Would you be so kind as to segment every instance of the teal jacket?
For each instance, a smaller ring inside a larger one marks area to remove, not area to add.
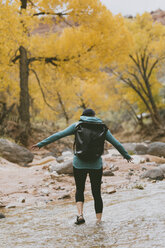
[[[56,133],[36,144],[40,148],[53,142],[62,138],[70,135],[74,135],[76,126],[79,122],[77,122],[71,125],[67,128],[62,131]],[[78,156],[74,155],[73,161],[73,165],[75,168],[82,169],[100,169],[102,166],[102,159],[101,157],[99,158],[94,162],[85,162],[79,159]],[[125,159],[129,159],[131,158],[127,152],[124,148],[120,143],[120,142],[115,139],[109,130],[108,130],[106,134],[106,140],[114,146]],[[83,122],[83,121],[88,122],[94,122],[98,123],[102,122],[99,118],[95,117],[80,116],[80,122]]]

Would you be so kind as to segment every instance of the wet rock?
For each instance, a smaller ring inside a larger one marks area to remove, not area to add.
[[[148,147],[147,154],[154,155],[160,157],[165,157],[165,143],[163,142],[154,142],[148,145]]]
[[[105,170],[107,171],[103,171],[103,176],[114,176],[114,173],[110,170]]]
[[[5,218],[5,215],[1,213],[0,214],[0,219]]]
[[[154,168],[156,169],[152,169],[145,172],[141,175],[141,178],[148,178],[154,180],[163,180],[164,178],[164,174],[162,170],[158,168]]]
[[[26,165],[32,161],[34,157],[33,153],[32,153],[27,149],[24,147],[18,145],[13,142],[10,141],[6,139],[0,139],[0,152],[1,156],[11,162],[16,163],[22,166]]]
[[[66,193],[58,197],[59,201],[61,199],[70,199],[71,197],[72,196],[68,193]]]
[[[106,191],[107,194],[111,194],[116,193],[116,189],[114,188],[108,188]]]
[[[60,164],[61,163],[56,164],[58,163],[55,164],[50,166],[51,170],[51,171],[55,171],[59,174],[71,174],[72,176],[73,172],[73,160],[71,159],[69,160],[64,162]]]
[[[16,205],[10,204],[6,206],[6,208],[11,209],[12,208],[16,208]]]

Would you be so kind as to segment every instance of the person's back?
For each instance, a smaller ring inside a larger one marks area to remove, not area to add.
[[[106,136],[107,128],[105,124],[99,122],[98,124],[94,119],[93,122],[85,121],[81,121],[76,125],[75,132],[75,141],[74,146],[75,150],[74,152],[78,157],[84,161],[88,162],[91,161],[95,161],[103,154],[104,150],[104,144]]]

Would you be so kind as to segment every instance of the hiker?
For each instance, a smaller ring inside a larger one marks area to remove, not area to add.
[[[96,215],[97,223],[101,222],[102,215],[103,209],[103,203],[101,195],[102,172],[103,172],[102,160],[101,155],[103,154],[104,146],[104,141],[106,140],[113,145],[129,163],[132,159],[120,143],[113,137],[111,133],[101,119],[95,117],[95,112],[91,109],[85,109],[82,114],[80,118],[79,122],[74,123],[64,130],[56,133],[36,144],[32,146],[32,149],[40,148],[53,142],[64,137],[71,135],[75,135],[75,154],[73,160],[73,173],[75,181],[76,187],[76,192],[75,196],[78,214],[75,224],[79,225],[85,223],[85,220],[83,216],[84,192],[87,174],[89,174],[92,192],[94,200],[94,204]]]

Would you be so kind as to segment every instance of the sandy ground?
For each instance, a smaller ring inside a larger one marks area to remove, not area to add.
[[[9,208],[20,206],[30,205],[34,206],[42,202],[50,203],[48,202],[70,201],[74,201],[75,189],[74,179],[73,176],[64,175],[60,175],[56,177],[52,178],[48,169],[48,165],[52,162],[45,160],[41,165],[40,163],[44,150],[42,151],[42,155],[40,151],[35,153],[34,166],[28,167],[22,167],[16,164],[10,162],[0,157],[0,208],[4,207]],[[135,163],[129,163],[125,160],[120,157],[114,157],[104,156],[104,171],[108,170],[112,165],[116,170],[113,172],[115,176],[103,176],[102,191],[103,194],[109,194],[114,193],[120,190],[135,188],[135,187],[139,189],[146,186],[148,179],[141,179],[140,176],[146,168],[147,169],[155,168],[155,164],[161,164],[165,163],[165,158],[159,158],[154,156],[148,155],[143,156],[138,156],[146,160],[142,163],[137,164]],[[85,195],[86,199],[90,199],[92,198],[91,194],[89,177],[88,179],[87,177]]]

